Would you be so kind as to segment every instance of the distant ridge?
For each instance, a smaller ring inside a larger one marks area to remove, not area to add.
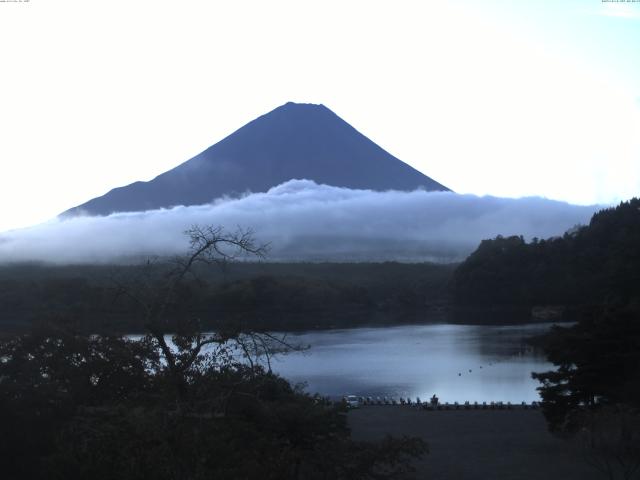
[[[411,190],[418,189],[448,191],[449,189],[401,161],[381,148],[323,105],[293,103],[289,102],[252,121],[222,140],[191,159],[147,182],[137,182],[110,191],[106,194],[64,212],[61,216],[86,215],[105,215],[116,212],[148,210],[179,205],[195,205],[204,204],[225,195],[235,196],[248,192],[265,192],[272,187],[292,179],[307,179],[323,184],[357,189],[386,190]]]

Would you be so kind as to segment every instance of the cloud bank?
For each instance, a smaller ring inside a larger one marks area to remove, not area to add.
[[[42,261],[57,263],[121,262],[149,255],[168,255],[184,253],[189,245],[183,231],[194,225],[220,225],[230,230],[240,227],[252,229],[258,242],[271,243],[268,260],[355,261],[454,261],[461,260],[475,249],[481,240],[502,234],[545,238],[562,234],[574,225],[587,223],[598,206],[577,206],[535,197],[518,199],[509,199],[417,190],[412,192],[355,190],[317,184],[308,180],[291,180],[262,193],[249,194],[239,199],[219,199],[211,204],[131,213],[118,213],[103,217],[81,217],[53,220],[44,224],[0,234],[0,262]]]

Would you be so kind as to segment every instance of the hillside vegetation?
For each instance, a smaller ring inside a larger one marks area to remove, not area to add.
[[[220,268],[195,268],[193,274],[182,283],[167,312],[174,317],[198,317],[205,328],[215,327],[220,322],[236,322],[247,328],[302,329],[350,326],[391,321],[441,310],[448,301],[447,285],[454,265],[383,263],[244,263],[229,264]],[[59,318],[76,318],[77,324],[96,331],[136,332],[142,330],[135,302],[119,293],[119,285],[148,281],[162,272],[166,266],[165,260],[160,262],[134,266],[52,266],[33,264],[23,264],[0,267],[0,330],[21,330],[35,321]]]
[[[577,321],[571,327],[556,327],[539,342],[544,346],[548,359],[556,366],[555,370],[533,373],[533,377],[539,381],[543,412],[552,431],[579,436],[590,463],[611,478],[633,478],[640,467],[640,340],[640,199],[636,198],[594,214],[589,225],[572,229],[561,237],[527,242],[521,237],[500,237],[482,242],[476,251],[454,271],[452,286],[454,303],[469,308],[505,306],[529,308],[536,305],[556,305],[564,308],[564,319]]]
[[[640,305],[640,199],[635,198],[616,207],[602,210],[593,215],[589,225],[577,227],[558,237],[527,242],[521,236],[503,237],[483,241],[472,255],[455,270],[452,283],[452,296],[455,304],[465,306],[526,305],[562,305],[572,307],[606,304],[627,305]]]

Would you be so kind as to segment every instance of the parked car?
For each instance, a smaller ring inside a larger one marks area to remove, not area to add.
[[[346,404],[348,408],[358,408],[360,405],[360,398],[354,395],[348,395],[344,397],[343,396],[343,400]]]

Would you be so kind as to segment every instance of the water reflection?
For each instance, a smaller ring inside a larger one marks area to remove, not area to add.
[[[290,341],[311,345],[307,352],[276,356],[272,364],[274,370],[295,383],[305,382],[307,391],[332,396],[341,396],[348,393],[365,396],[421,397],[425,399],[436,393],[443,402],[486,401],[522,402],[540,400],[536,389],[538,383],[531,379],[531,372],[548,370],[552,367],[540,352],[528,347],[524,342],[525,338],[546,331],[550,325],[500,326],[475,326],[440,324],[432,325],[350,329],[290,334]]]

